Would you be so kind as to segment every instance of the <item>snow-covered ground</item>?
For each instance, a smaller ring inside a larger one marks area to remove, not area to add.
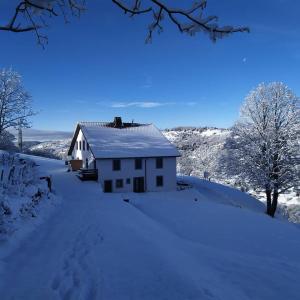
[[[260,213],[265,211],[265,205],[251,196],[236,189],[216,183],[207,181],[208,180],[202,180],[196,177],[188,176],[180,176],[177,180],[182,181],[194,187],[198,192],[201,196],[201,199],[204,199],[208,201],[213,201],[217,203],[233,206],[239,208],[245,208],[256,212],[260,212]]]
[[[20,242],[19,247],[4,250],[5,245],[0,246],[1,259],[0,272],[0,299],[150,299],[231,299],[285,299],[294,300],[299,299],[300,289],[299,281],[300,273],[300,242],[299,227],[284,220],[272,219],[264,214],[264,208],[260,202],[245,194],[227,187],[191,178],[183,178],[184,181],[190,180],[195,187],[180,191],[165,193],[127,194],[103,194],[97,182],[81,182],[71,173],[66,172],[63,162],[44,158],[33,158],[40,166],[40,172],[52,173],[54,192],[62,198],[62,203],[56,209],[54,213]],[[129,199],[129,203],[122,200]]]

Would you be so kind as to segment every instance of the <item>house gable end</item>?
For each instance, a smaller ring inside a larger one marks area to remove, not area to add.
[[[79,134],[80,130],[85,139],[87,143],[89,143],[87,137],[83,129],[80,125],[80,123],[78,123],[75,130],[71,143],[68,153],[68,156],[71,156],[74,149],[75,144]],[[95,157],[94,152],[93,154],[92,146],[89,144],[89,149],[93,156]]]
[[[73,136],[70,147],[68,151],[68,156],[71,156],[76,142],[80,129],[80,125],[78,123],[77,125]]]

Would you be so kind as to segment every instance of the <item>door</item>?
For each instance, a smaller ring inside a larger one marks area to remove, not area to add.
[[[104,192],[107,193],[112,193],[112,180],[105,180],[104,183]]]
[[[133,184],[133,191],[137,193],[141,193],[145,191],[144,188],[144,177],[134,177]]]

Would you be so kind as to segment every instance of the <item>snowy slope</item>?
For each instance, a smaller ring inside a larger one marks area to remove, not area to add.
[[[236,179],[225,177],[219,171],[219,159],[223,153],[223,146],[227,137],[230,133],[230,130],[210,127],[194,128],[196,127],[179,127],[177,128],[164,130],[163,133],[171,142],[175,144],[181,153],[182,156],[178,159],[178,172],[182,174],[195,176],[203,178],[204,171],[209,171],[209,176],[213,180],[224,184],[228,184],[232,186],[236,186]],[[34,154],[64,159],[66,155],[70,142],[70,139],[42,143],[41,144],[30,148]],[[281,211],[293,222],[300,223],[300,198],[295,192],[291,191],[286,194],[279,197],[279,203]],[[264,200],[264,195],[254,194],[259,199]]]
[[[42,156],[47,157],[61,159],[66,159],[68,150],[71,142],[71,139],[62,139],[64,140],[48,141],[42,142],[38,144],[32,146],[27,149],[26,152],[27,153],[34,155]]]
[[[165,136],[175,144],[176,144],[182,155],[178,162],[178,170],[181,174],[197,176],[198,177],[203,178],[204,171],[208,171],[211,178],[215,181],[240,188],[239,182],[239,178],[231,178],[220,172],[219,160],[222,155],[224,150],[223,147],[226,140],[230,133],[229,129],[209,128],[181,127],[164,131]],[[287,192],[279,197],[279,207],[278,211],[287,216],[289,220],[296,223],[300,223],[300,196],[293,190]],[[265,195],[251,191],[254,196],[264,202],[265,202]]]
[[[200,199],[209,201],[213,201],[217,203],[229,205],[240,208],[245,208],[257,212],[265,212],[265,205],[251,196],[236,189],[216,183],[207,181],[208,180],[202,180],[196,177],[182,176],[178,179],[193,186],[198,192],[201,197]]]
[[[163,132],[168,139],[177,146],[182,155],[178,161],[178,168],[179,172],[185,175],[191,175],[201,177],[203,176],[204,171],[208,171],[211,178],[221,180],[223,179],[218,172],[218,161],[222,153],[223,147],[226,139],[229,135],[230,131],[226,129],[211,128],[205,127],[201,128],[187,127],[178,127],[180,128],[168,129]]]
[[[300,254],[300,243],[299,228],[292,224],[282,220],[272,219],[264,214],[260,203],[245,194],[207,182],[191,179],[195,187],[181,191],[167,193],[127,194],[102,194],[98,184],[94,182],[81,182],[71,173],[67,173],[63,162],[42,158],[35,158],[42,171],[53,175],[55,194],[62,196],[62,203],[54,214],[21,243],[18,249],[6,253],[1,262],[1,272],[0,291],[1,299],[130,299],[179,299],[231,299],[287,299],[294,300],[299,299]],[[122,198],[129,198],[129,203],[124,202]]]

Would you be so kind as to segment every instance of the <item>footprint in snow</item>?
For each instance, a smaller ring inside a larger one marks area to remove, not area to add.
[[[59,275],[55,276],[51,284],[52,290],[58,292],[60,299],[66,300],[69,299],[74,299],[74,295],[80,295],[82,299],[90,300],[97,299],[97,287],[91,272],[91,267],[88,263],[87,258],[90,252],[91,247],[103,242],[104,238],[101,234],[90,231],[91,227],[90,225],[86,230],[80,231],[75,240],[70,252],[68,252],[63,262],[62,269]],[[90,236],[93,232],[96,236],[94,239]]]

